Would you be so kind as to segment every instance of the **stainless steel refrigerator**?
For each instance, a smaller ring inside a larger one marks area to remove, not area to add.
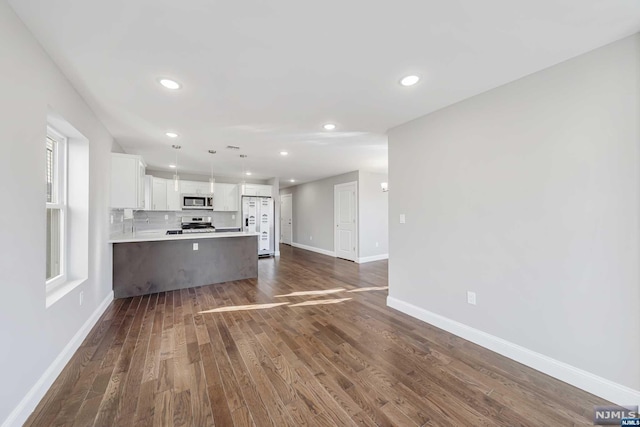
[[[248,196],[242,196],[242,221],[243,231],[254,232],[259,233],[258,242],[258,256],[272,256],[275,254],[274,221],[274,203],[272,197]]]

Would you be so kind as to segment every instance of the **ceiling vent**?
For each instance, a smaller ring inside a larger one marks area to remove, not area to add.
[[[236,146],[229,145],[225,148],[232,150],[240,150],[240,147]]]

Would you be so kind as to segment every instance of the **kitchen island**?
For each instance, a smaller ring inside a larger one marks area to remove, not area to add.
[[[221,233],[202,233],[167,235],[166,231],[146,232],[113,235],[109,242],[113,245],[113,288],[115,298],[125,298],[165,291],[169,291],[224,282],[252,278],[256,278],[258,274],[258,233],[233,232]]]

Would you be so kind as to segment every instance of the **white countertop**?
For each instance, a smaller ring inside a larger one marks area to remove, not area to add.
[[[144,231],[133,233],[125,233],[114,235],[110,237],[109,243],[128,243],[137,242],[160,241],[185,240],[219,238],[228,238],[254,236],[258,236],[260,233],[240,232],[224,232],[202,233],[194,233],[167,235],[165,230],[159,230],[155,231]]]

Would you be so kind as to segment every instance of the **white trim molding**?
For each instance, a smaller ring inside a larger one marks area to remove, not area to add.
[[[293,242],[292,241],[291,246],[302,249],[314,252],[333,257],[335,257],[335,253],[332,251],[327,250],[301,244]]]
[[[9,415],[2,424],[2,427],[12,427],[22,425],[28,418],[35,409],[41,400],[92,329],[114,299],[112,290],[76,333],[38,380],[16,407]]]
[[[458,322],[403,301],[389,296],[386,301],[388,306],[481,346],[579,388],[616,404],[621,405],[640,405],[640,391],[622,385],[518,345]]]
[[[359,263],[365,263],[382,260],[385,260],[389,258],[389,254],[382,254],[378,255],[370,256],[366,257],[362,257],[358,258],[356,262]]]

